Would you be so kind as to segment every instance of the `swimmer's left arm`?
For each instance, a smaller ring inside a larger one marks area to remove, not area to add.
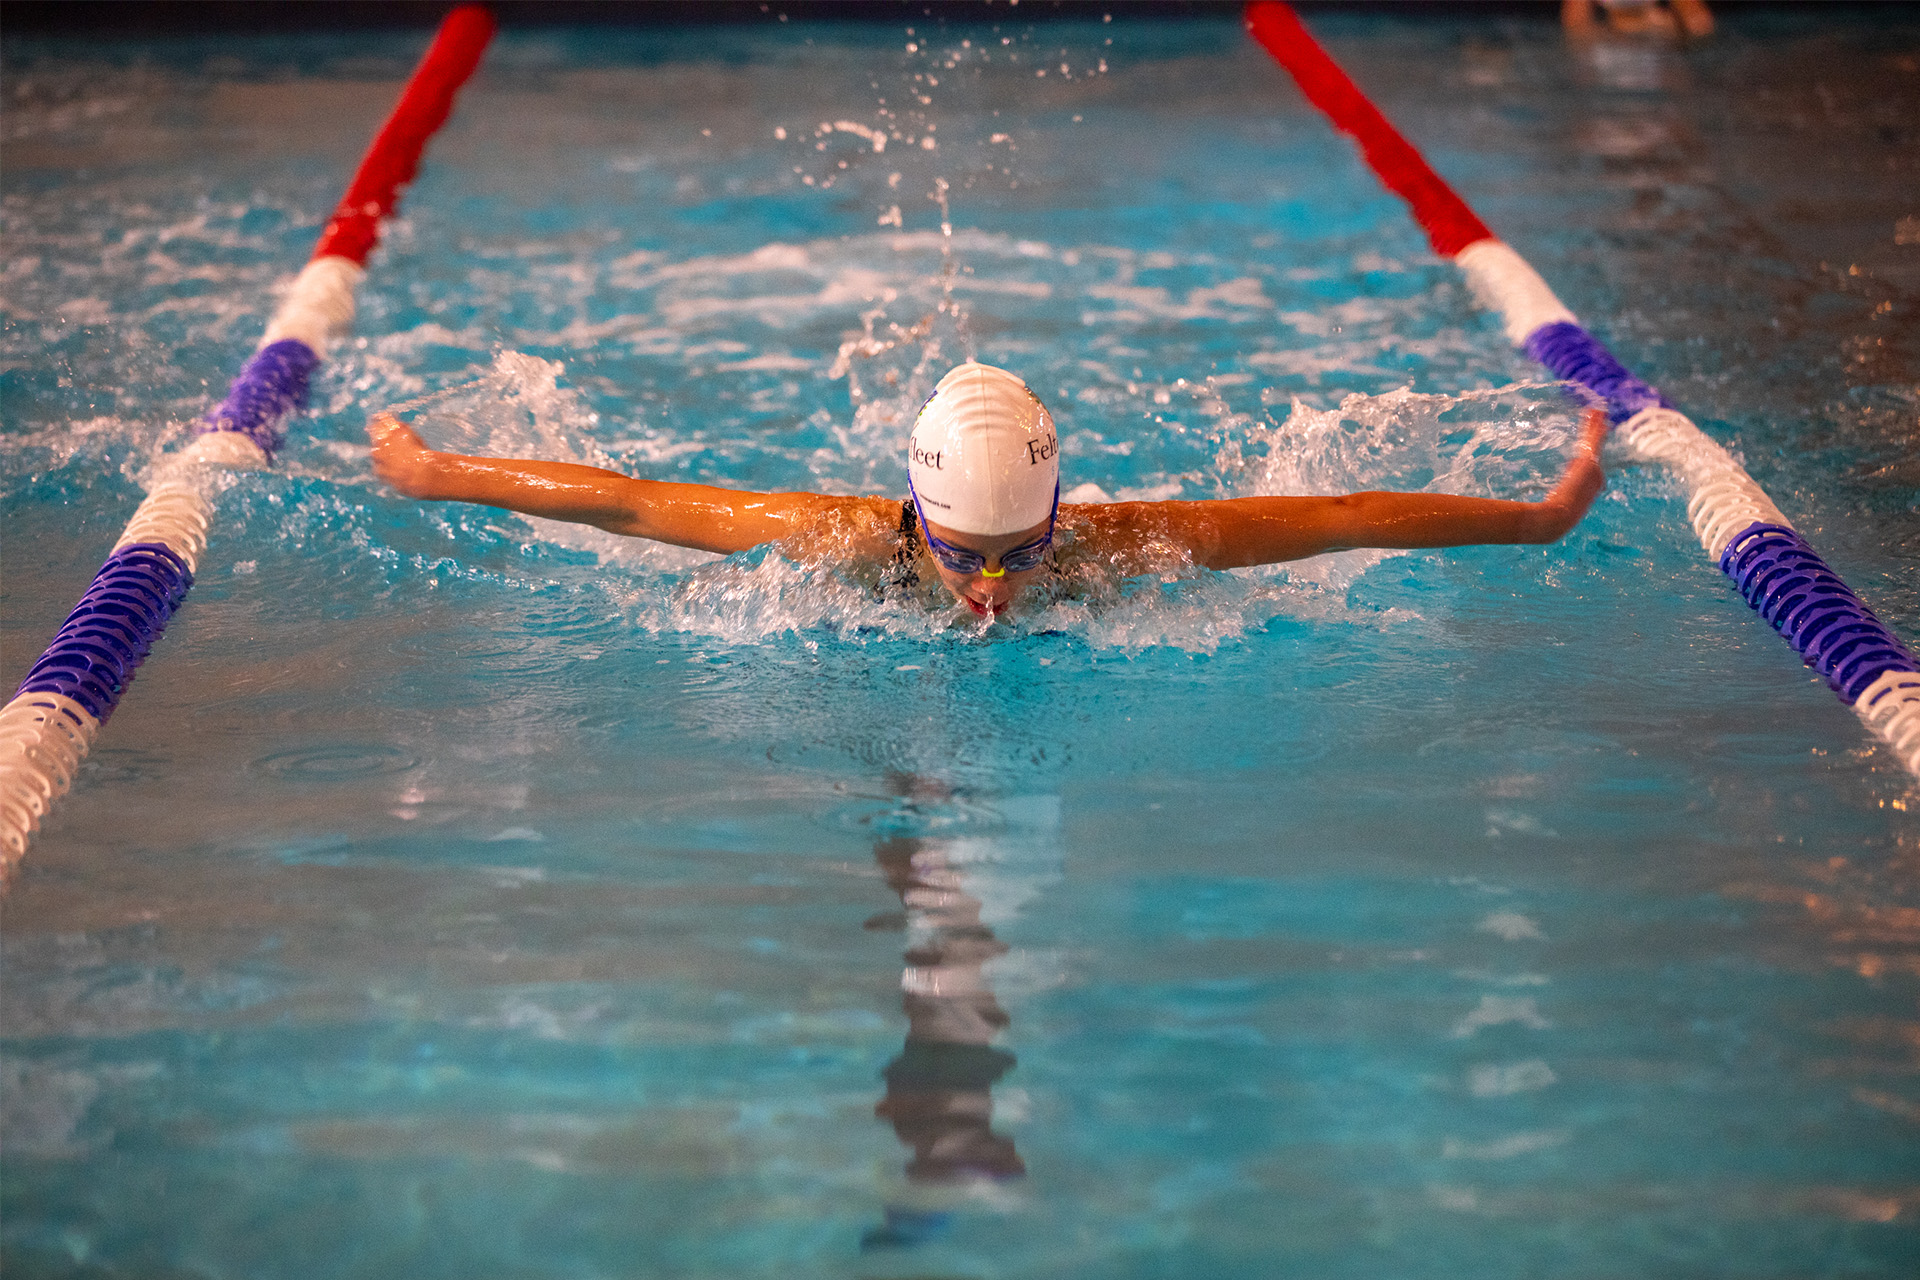
[[[1554,542],[1576,525],[1605,484],[1599,457],[1608,424],[1599,411],[1589,412],[1575,454],[1544,501],[1528,502],[1428,493],[1370,492],[1318,497],[1261,497],[1198,502],[1122,504],[1085,509],[1105,542],[1121,555],[1158,546],[1185,550],[1195,564],[1222,569],[1277,563],[1350,548],[1414,549],[1487,544]]]

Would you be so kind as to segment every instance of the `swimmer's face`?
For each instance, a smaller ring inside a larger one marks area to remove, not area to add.
[[[1026,529],[1003,535],[963,533],[927,520],[927,530],[944,542],[980,553],[987,561],[983,570],[969,575],[957,573],[929,555],[943,585],[956,597],[980,616],[996,615],[1004,610],[1041,568],[1009,570],[998,576],[989,576],[989,571],[1000,571],[999,555],[1045,535],[1051,523],[1045,519]]]

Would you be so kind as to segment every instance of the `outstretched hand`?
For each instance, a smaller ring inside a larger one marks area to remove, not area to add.
[[[1606,484],[1600,459],[1601,451],[1608,429],[1607,417],[1600,409],[1588,410],[1574,454],[1555,486],[1536,509],[1541,526],[1537,541],[1548,542],[1559,539],[1577,524]]]
[[[429,481],[434,473],[435,454],[426,448],[415,431],[389,413],[381,412],[369,421],[367,431],[372,446],[371,457],[376,473],[388,484],[405,496],[413,498],[431,498]]]

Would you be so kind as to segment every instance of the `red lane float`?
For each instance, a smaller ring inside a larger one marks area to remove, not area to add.
[[[400,189],[414,180],[424,147],[449,117],[455,95],[476,68],[495,31],[495,20],[481,5],[466,5],[449,12],[381,132],[376,136],[314,251],[313,257],[341,256],[361,267],[377,243],[380,220],[390,216],[397,205]]]
[[[1364,158],[1383,185],[1407,201],[1438,255],[1452,257],[1473,242],[1493,238],[1490,230],[1373,104],[1313,38],[1287,3],[1249,3],[1245,14],[1249,31],[1291,74],[1304,94],[1339,130],[1352,136],[1360,145]]]

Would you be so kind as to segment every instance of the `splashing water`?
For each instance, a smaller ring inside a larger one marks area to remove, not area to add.
[[[589,435],[596,418],[577,395],[562,391],[558,382],[566,369],[562,363],[513,351],[501,351],[482,375],[428,395],[390,406],[387,411],[413,423],[429,446],[444,451],[510,457],[534,456],[603,467],[611,460]]]
[[[1215,575],[1170,561],[1166,572],[1129,584],[1095,560],[1064,558],[1074,567],[1060,589],[1029,599],[997,629],[974,618],[932,584],[909,597],[887,596],[831,542],[796,562],[765,548],[725,558],[646,543],[560,522],[528,518],[541,540],[592,554],[603,571],[597,582],[634,623],[650,630],[689,632],[743,645],[787,632],[930,639],[946,634],[979,637],[1047,632],[1076,636],[1092,647],[1134,652],[1159,644],[1204,653],[1285,613],[1399,624],[1418,616],[1405,609],[1353,610],[1340,603],[1341,594],[1369,568],[1396,552],[1355,551],[1262,571]],[[1296,401],[1279,425],[1228,411],[1213,387],[1179,381],[1198,405],[1214,414],[1219,445],[1213,474],[1196,482],[1220,496],[1339,493],[1376,487],[1489,495],[1534,496],[1559,470],[1577,417],[1565,387],[1534,383],[1451,396],[1396,390],[1379,396],[1349,395],[1331,410]],[[456,451],[612,466],[616,460],[593,438],[598,418],[564,382],[561,362],[503,350],[480,375],[391,408],[413,419],[430,446]],[[944,368],[966,320],[964,307],[945,305],[912,324],[877,329],[885,308],[862,313],[862,331],[841,341],[828,377],[844,377],[854,409],[850,423],[833,428],[840,462],[814,478],[822,491],[845,490],[850,474],[866,481],[896,454],[915,409]],[[639,473],[656,472],[676,455],[671,447],[643,451]],[[1124,496],[1167,496],[1185,485],[1119,486]],[[1088,501],[1108,501],[1105,489],[1089,482],[1069,496]],[[1097,452],[1110,442],[1093,423],[1080,434]]]

